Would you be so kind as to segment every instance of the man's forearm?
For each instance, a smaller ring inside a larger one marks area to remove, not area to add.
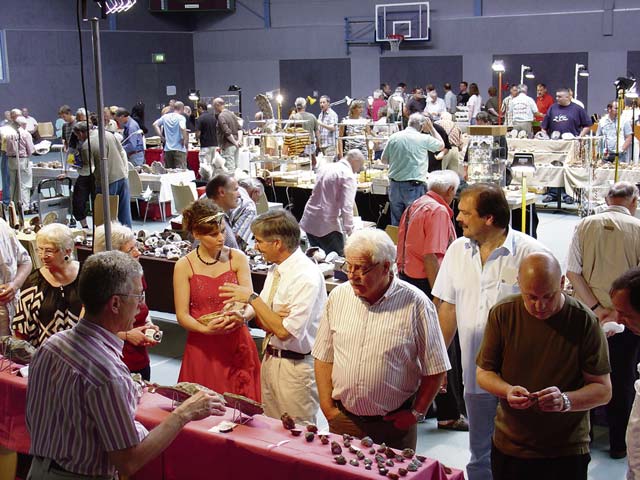
[[[445,343],[448,348],[455,335],[457,328],[455,305],[444,301],[442,301],[438,308],[438,313],[439,321]]]
[[[501,398],[506,398],[509,389],[513,386],[502,379],[500,375],[495,372],[487,370],[477,367],[476,372],[476,376],[478,384],[481,388],[494,395]]]
[[[590,308],[592,308],[598,303],[599,303],[597,298],[594,294],[587,282],[581,274],[571,271],[567,271],[567,277],[573,286],[575,293],[575,297],[577,298]]]
[[[332,375],[333,363],[326,362],[316,359],[315,358],[314,367],[320,407],[325,412],[336,406],[332,397],[332,392],[333,388],[332,381]]]
[[[285,340],[290,337],[290,333],[283,327],[283,318],[272,310],[262,299],[263,298],[259,297],[251,302],[251,306],[255,312],[256,319],[260,326],[266,331],[274,334],[279,340]]]
[[[589,383],[579,389],[571,392],[566,392],[571,402],[571,411],[586,411],[591,409],[608,403],[611,397],[611,385],[609,385],[598,383]]]
[[[423,256],[423,262],[427,278],[429,283],[431,289],[435,283],[436,278],[439,270],[439,264],[437,256],[434,254],[427,254]]]
[[[439,390],[446,373],[445,371],[434,375],[423,376],[422,380],[415,399],[413,407],[417,412],[426,413]]]

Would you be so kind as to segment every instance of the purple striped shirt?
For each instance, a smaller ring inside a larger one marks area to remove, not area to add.
[[[113,476],[116,468],[108,462],[107,452],[128,448],[137,445],[149,432],[134,419],[138,398],[136,387],[121,357],[123,342],[114,334],[92,322],[82,319],[74,328],[54,335],[39,348],[31,364],[28,384],[26,420],[31,437],[31,454],[52,459],[65,469],[76,474]]]

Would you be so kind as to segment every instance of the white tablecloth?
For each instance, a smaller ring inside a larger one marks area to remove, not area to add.
[[[588,172],[586,168],[580,167],[567,167],[541,166],[537,168],[535,175],[531,184],[536,186],[559,187],[564,186],[569,195],[574,196],[574,190],[577,188],[583,188],[587,187],[589,183]],[[595,170],[591,184],[593,186],[605,186],[613,183],[614,179],[614,168],[599,168]],[[640,183],[640,170],[636,169],[623,169],[619,169],[618,181],[628,181],[634,183]]]
[[[171,202],[172,208],[172,212],[175,212],[175,207],[173,203],[173,197],[171,185],[189,185],[192,189],[194,193],[194,197],[197,198],[195,182],[195,173],[191,170],[185,170],[183,171],[163,174],[141,173],[139,175],[144,189],[148,187],[153,191],[159,193],[159,203]]]
[[[566,162],[573,160],[574,156],[574,146],[576,142],[572,140],[547,140],[525,139],[519,139],[507,138],[508,150],[508,159],[510,163],[513,159],[513,153],[533,153],[536,165],[545,165],[555,160]]]

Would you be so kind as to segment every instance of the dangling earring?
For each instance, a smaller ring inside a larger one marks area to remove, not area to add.
[[[65,255],[64,257],[64,261],[67,262],[71,259],[70,258],[69,255]]]

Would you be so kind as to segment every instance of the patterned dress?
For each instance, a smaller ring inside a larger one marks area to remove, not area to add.
[[[25,337],[27,341],[37,348],[47,339],[58,332],[72,328],[78,323],[82,305],[78,292],[78,278],[66,286],[54,287],[45,279],[39,269],[29,275],[22,288],[15,316],[12,323],[12,329]]]

